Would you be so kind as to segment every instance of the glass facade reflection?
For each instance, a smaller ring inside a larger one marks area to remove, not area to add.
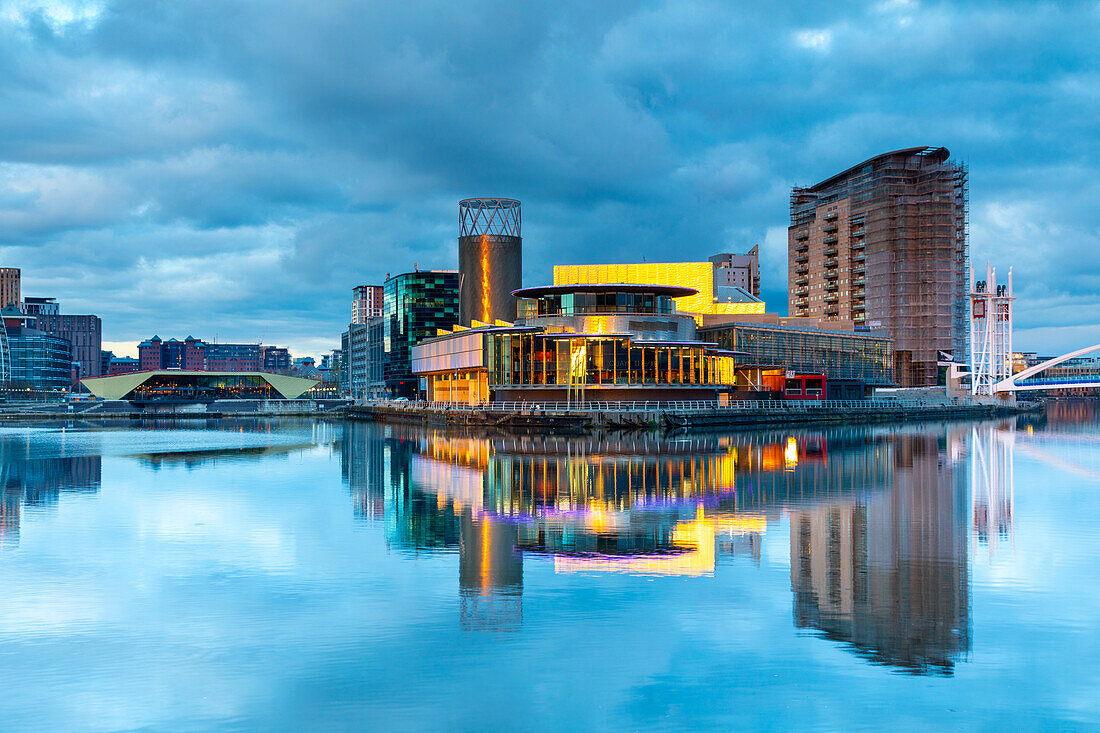
[[[440,329],[449,329],[459,321],[459,276],[457,271],[433,270],[400,274],[386,280],[383,287],[383,379],[386,391],[390,397],[416,398],[418,390],[418,378],[413,374],[411,351],[416,344],[437,334]]]
[[[68,389],[72,382],[71,342],[63,338],[32,329],[20,327],[8,330],[7,340],[10,351],[11,375],[11,387],[18,389],[24,387],[39,390],[61,390]]]
[[[644,438],[467,437],[442,431],[380,427],[379,445],[362,455],[358,482],[364,517],[384,518],[394,544],[412,549],[458,548],[462,628],[516,631],[523,623],[524,558],[545,558],[557,573],[622,573],[647,576],[712,576],[721,558],[741,556],[759,563],[763,537],[789,524],[790,573],[795,625],[842,643],[862,658],[912,673],[949,675],[971,649],[968,532],[972,521],[967,498],[967,441],[988,440],[989,427],[972,435],[969,427],[911,434],[888,429],[845,429],[795,434],[779,431],[741,436],[697,436],[674,441]],[[371,442],[372,427],[349,425],[351,433]]]
[[[812,374],[823,374],[828,379],[858,380],[867,385],[882,386],[893,384],[893,344],[889,338],[856,332],[840,332],[779,324],[731,323],[699,329],[700,337],[717,342],[720,348],[744,352],[743,363],[765,367],[779,367]]]
[[[571,379],[589,386],[614,385],[661,386],[702,385],[720,386],[734,384],[736,367],[733,357],[719,354],[703,346],[665,345],[660,342],[633,341],[627,338],[572,337],[530,333],[524,334],[492,334],[488,336],[487,358],[488,382],[491,387],[509,387],[539,385],[568,385]]]
[[[147,379],[126,395],[124,399],[135,401],[145,401],[170,402],[174,400],[187,401],[210,401],[222,399],[280,399],[281,395],[273,386],[259,375],[235,374],[221,374],[213,375],[189,374],[181,375],[159,374]]]

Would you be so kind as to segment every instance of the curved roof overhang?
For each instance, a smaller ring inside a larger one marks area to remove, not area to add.
[[[553,295],[581,292],[589,293],[594,292],[625,292],[684,297],[694,295],[698,293],[696,289],[682,286],[630,283],[582,283],[574,284],[549,285],[523,288],[512,291],[513,296],[521,298],[535,298]]]

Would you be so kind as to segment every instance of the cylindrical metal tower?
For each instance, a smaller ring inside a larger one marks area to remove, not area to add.
[[[491,324],[498,319],[513,323],[516,317],[516,300],[510,293],[522,287],[522,250],[520,201],[511,199],[493,198],[475,198],[459,201],[459,260],[460,286],[459,290],[460,324],[469,326],[474,320]]]

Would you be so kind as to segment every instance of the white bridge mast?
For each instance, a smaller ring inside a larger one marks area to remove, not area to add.
[[[1012,284],[1012,268],[1009,269],[1007,285],[996,285],[996,271],[987,264],[987,280],[975,282],[974,267],[970,266],[970,340],[971,394],[976,395],[993,395],[998,383],[1012,377],[1012,303],[1014,299]]]

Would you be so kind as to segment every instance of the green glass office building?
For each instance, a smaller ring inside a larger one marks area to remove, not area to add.
[[[435,337],[439,329],[449,329],[459,322],[459,273],[453,270],[431,270],[405,273],[388,278],[384,284],[382,347],[383,357],[383,377],[388,395],[393,398],[405,397],[413,400],[418,394],[419,379],[412,373],[411,348],[426,338]]]

